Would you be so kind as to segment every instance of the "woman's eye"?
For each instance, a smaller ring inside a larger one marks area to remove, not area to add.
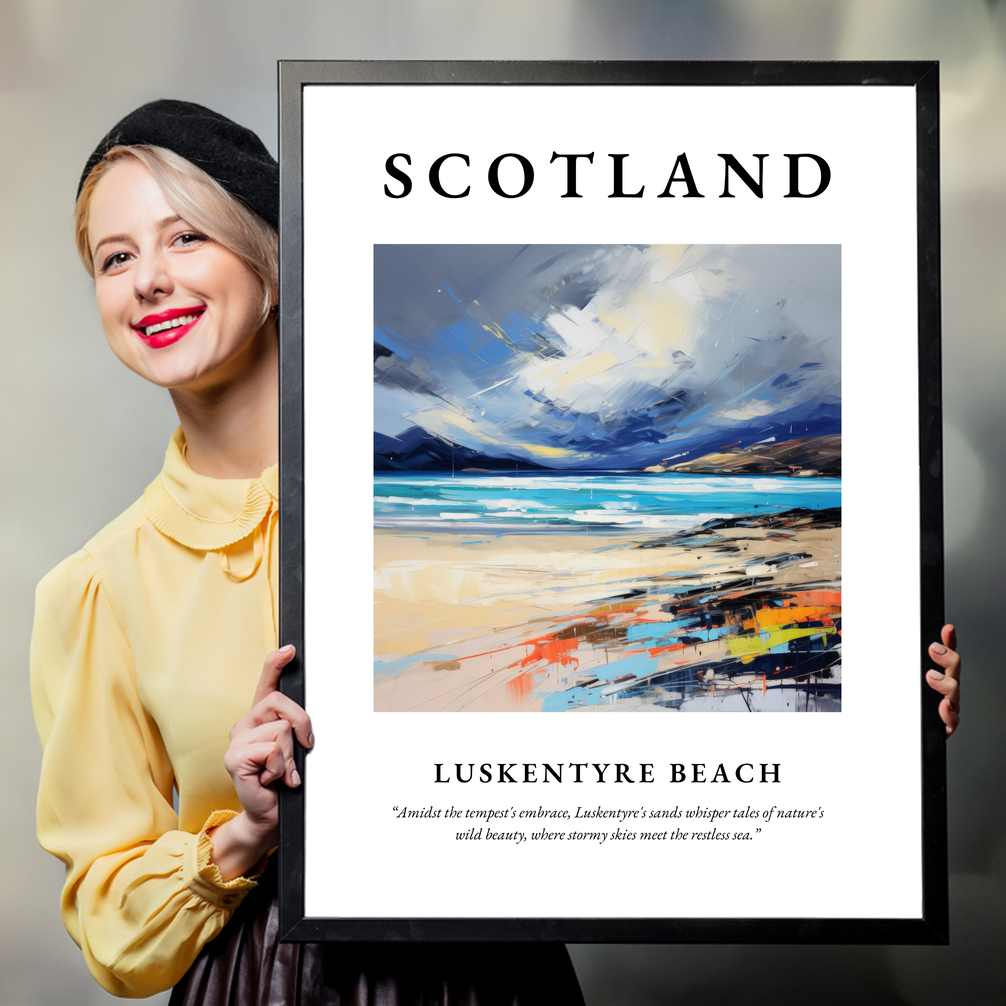
[[[111,255],[105,260],[102,266],[102,272],[106,272],[113,271],[120,266],[128,262],[130,257],[129,253],[125,252],[119,252]]]
[[[177,236],[174,240],[175,244],[182,247],[188,247],[205,242],[207,240],[206,236],[198,232],[191,231],[185,232]]]

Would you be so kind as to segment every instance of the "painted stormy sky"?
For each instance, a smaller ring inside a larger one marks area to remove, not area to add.
[[[375,433],[394,438],[422,431],[490,456],[562,469],[635,469],[673,459],[675,464],[728,445],[840,433],[840,247],[836,245],[773,246],[379,245],[374,247]]]

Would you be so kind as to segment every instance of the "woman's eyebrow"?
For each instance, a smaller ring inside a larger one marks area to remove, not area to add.
[[[96,244],[92,250],[92,256],[96,255],[97,251],[105,244],[119,242],[130,242],[131,240],[129,236],[124,234],[113,234],[103,238]]]
[[[94,247],[92,251],[92,256],[96,255],[99,248],[106,243],[123,242],[132,242],[133,239],[127,234],[114,234],[102,238]],[[181,215],[174,214],[155,223],[155,229],[160,230],[182,221]]]

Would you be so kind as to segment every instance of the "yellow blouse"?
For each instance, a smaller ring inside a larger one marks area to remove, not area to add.
[[[65,926],[83,951],[89,969],[103,988],[119,996],[145,997],[173,986],[183,976],[204,944],[217,935],[255,881],[242,877],[225,883],[209,858],[211,846],[205,831],[241,810],[223,761],[230,727],[248,712],[265,655],[276,646],[278,585],[277,526],[278,470],[274,465],[255,480],[218,480],[194,474],[184,459],[184,440],[179,429],[170,441],[163,469],[141,499],[44,578],[38,586],[31,654],[32,695],[36,722],[44,750],[37,814],[39,842],[67,865],[61,903]]]

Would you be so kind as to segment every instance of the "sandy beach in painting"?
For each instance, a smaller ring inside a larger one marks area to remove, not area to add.
[[[824,711],[840,708],[840,530],[837,511],[796,511],[758,518],[713,520],[673,534],[586,528],[561,532],[489,534],[381,529],[375,530],[375,709],[381,711],[502,711],[743,710]]]

